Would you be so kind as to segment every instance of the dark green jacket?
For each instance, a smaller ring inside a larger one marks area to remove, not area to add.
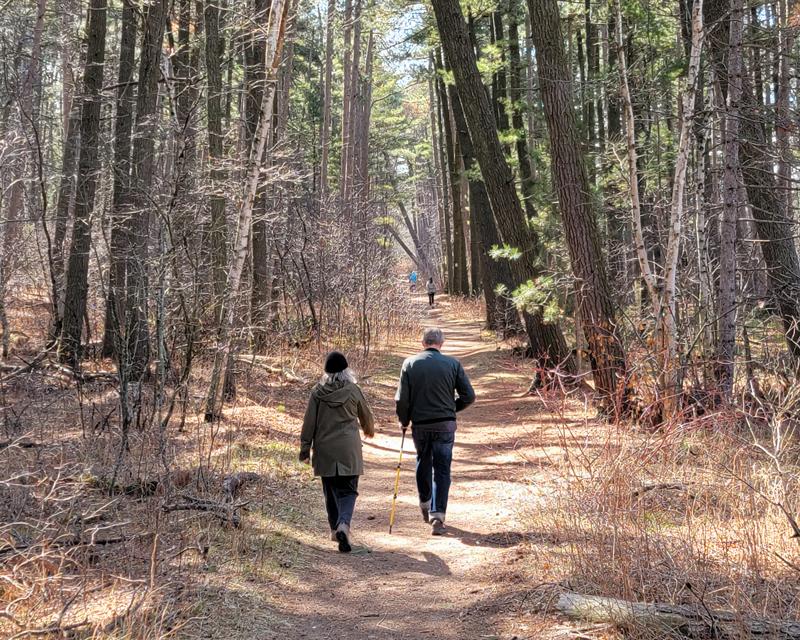
[[[402,368],[399,384],[396,395],[396,412],[402,425],[407,426],[409,422],[419,426],[455,419],[456,413],[475,401],[475,393],[461,364],[457,359],[442,354],[436,349],[430,348],[404,361]]]
[[[362,445],[358,424],[368,437],[374,436],[374,421],[371,411],[361,390],[355,383],[341,383],[318,385],[312,390],[302,427],[300,461],[307,459],[313,447],[312,463],[315,475],[324,477],[363,475]]]

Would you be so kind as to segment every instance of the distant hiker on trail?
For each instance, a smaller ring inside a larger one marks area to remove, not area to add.
[[[403,432],[411,423],[413,439],[417,453],[416,479],[422,516],[424,521],[432,525],[432,535],[443,535],[451,479],[450,471],[456,428],[456,413],[475,402],[475,393],[460,361],[440,353],[444,340],[444,335],[440,328],[429,328],[424,331],[422,342],[424,351],[404,361],[396,396],[396,410]]]
[[[430,307],[434,307],[434,299],[436,291],[436,286],[434,282],[433,277],[430,277],[426,285]]]
[[[410,273],[409,277],[410,289],[411,292],[415,292],[418,279],[418,275],[416,271],[414,270]]]
[[[338,542],[339,552],[351,552],[352,543],[350,526],[358,493],[359,476],[363,474],[362,444],[359,432],[359,424],[365,435],[370,438],[374,436],[374,419],[366,400],[344,355],[334,350],[327,356],[321,381],[312,390],[302,427],[299,461],[308,462],[313,447],[313,466],[314,474],[321,477],[332,540]]]

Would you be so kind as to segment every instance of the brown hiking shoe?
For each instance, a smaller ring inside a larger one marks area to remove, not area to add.
[[[445,526],[443,522],[439,519],[435,519],[431,521],[432,529],[431,534],[435,536],[440,536],[444,535],[445,531]]]
[[[330,539],[335,542],[337,541],[336,530],[334,529],[332,529],[330,535]]]
[[[426,524],[430,522],[429,517],[429,510],[428,506],[420,505],[420,509],[422,516],[423,520]]]

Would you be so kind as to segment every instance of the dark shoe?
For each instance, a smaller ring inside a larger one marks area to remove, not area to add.
[[[432,528],[431,534],[434,536],[440,536],[444,535],[445,531],[445,526],[443,522],[439,519],[435,519],[431,522]]]
[[[347,553],[351,552],[352,548],[350,536],[350,529],[348,525],[344,524],[340,524],[336,531],[335,537],[338,542],[338,548],[341,553]]]
[[[422,516],[423,520],[425,523],[429,523],[429,508],[426,506],[420,505],[420,509]]]

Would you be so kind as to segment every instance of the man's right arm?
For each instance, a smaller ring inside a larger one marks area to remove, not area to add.
[[[404,362],[397,391],[395,396],[396,406],[396,413],[401,424],[404,428],[407,427],[410,421],[410,387],[407,370]]]

